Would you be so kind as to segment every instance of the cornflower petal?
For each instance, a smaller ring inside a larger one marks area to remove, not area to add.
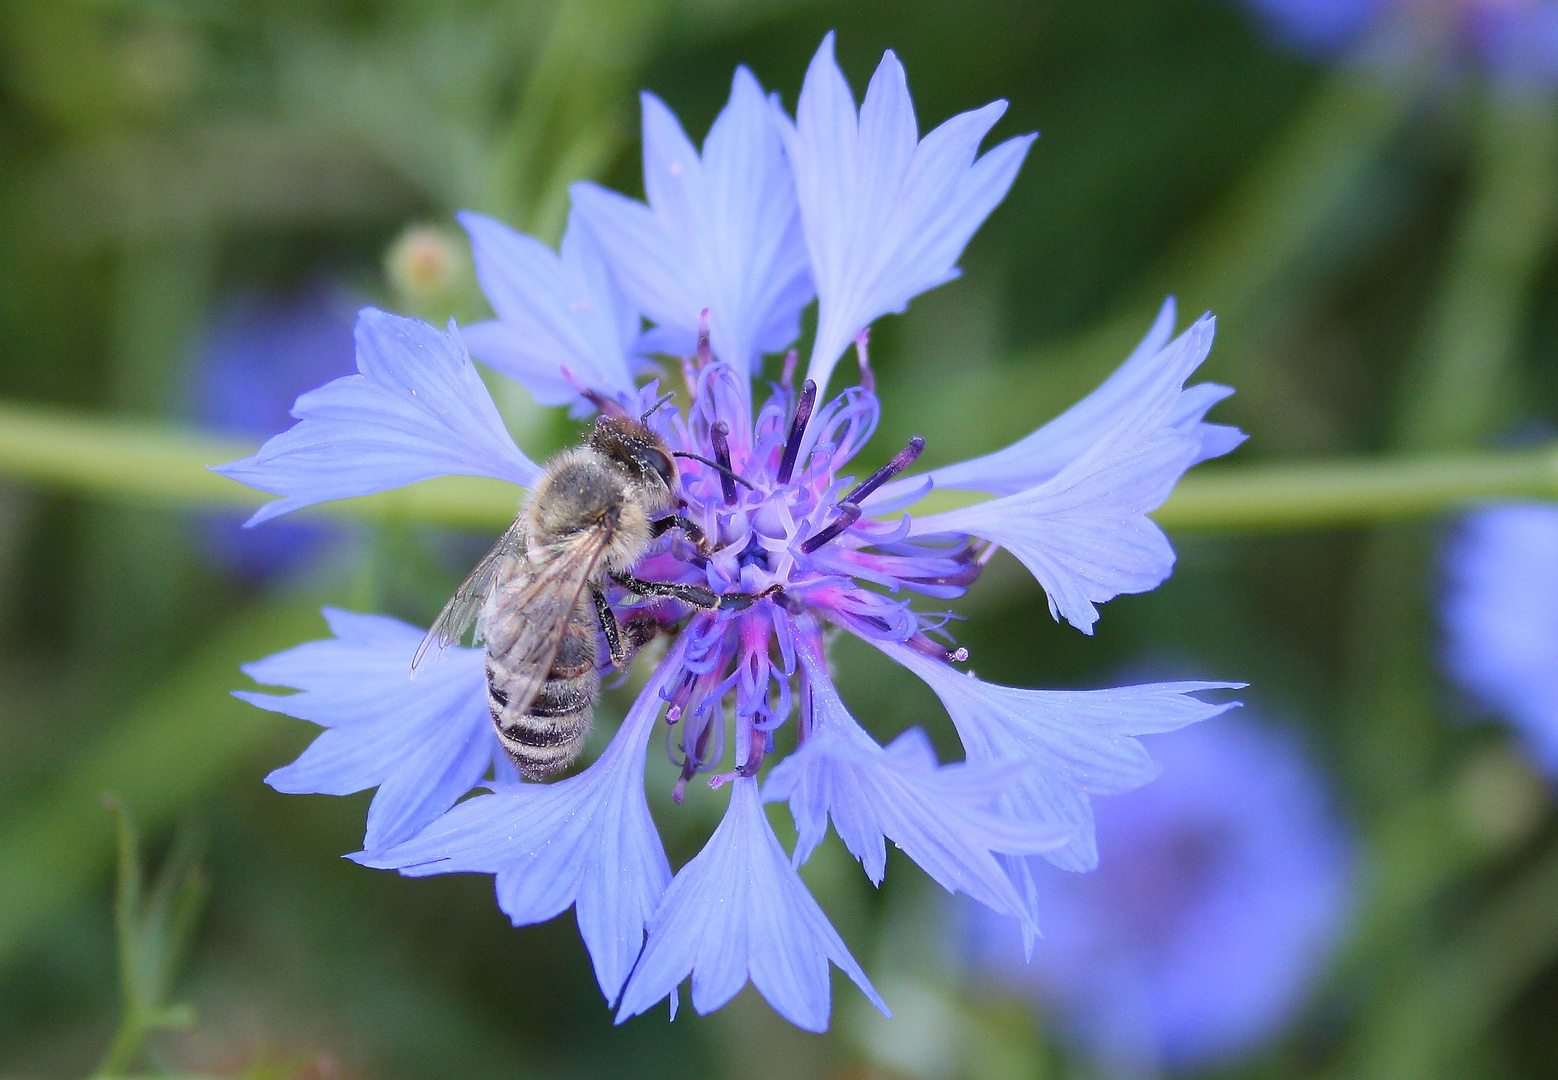
[[[774,1009],[798,1027],[818,1033],[827,1029],[830,1009],[829,961],[838,966],[885,1016],[890,1013],[791,865],[764,815],[755,778],[736,777],[725,817],[701,852],[680,870],[666,892],[650,928],[648,941],[625,990],[617,1017],[619,1023],[646,1010],[672,993],[686,976],[692,975],[692,1003],[701,1015],[722,1007],[750,980]]]
[[[1010,138],[976,159],[980,142],[1007,108],[1003,100],[952,118],[920,140],[902,65],[891,51],[885,53],[857,114],[852,93],[834,58],[833,35],[828,34],[812,60],[799,99],[794,124],[776,110],[792,167],[819,301],[818,329],[807,373],[823,391],[840,354],[878,316],[903,310],[913,296],[957,277],[956,262],[973,233],[1005,195],[1035,135]]]
[[[1197,447],[1192,464],[1225,454],[1243,442],[1246,436],[1236,428],[1202,422],[1210,407],[1233,393],[1233,389],[1209,383],[1183,388],[1186,348],[1199,351],[1195,366],[1204,360],[1212,340],[1212,322],[1206,318],[1204,335],[1196,325],[1170,344],[1175,320],[1175,302],[1169,297],[1147,335],[1127,360],[1088,396],[1023,439],[999,451],[885,485],[872,500],[885,502],[923,484],[928,477],[935,487],[982,491],[999,496],[1013,494],[1049,481],[1089,449],[1103,432],[1144,397],[1174,396],[1163,421],[1166,428]]]
[[[395,619],[327,609],[323,613],[335,638],[303,644],[242,668],[257,683],[300,690],[289,697],[237,690],[233,695],[262,708],[313,722],[326,728],[294,763],[273,771],[265,780],[279,792],[342,795],[379,787],[370,807],[364,846],[371,850],[407,840],[473,788],[501,752],[488,714],[482,650],[456,648],[412,681],[411,660],[425,632]]]
[[[631,394],[635,388],[630,360],[639,331],[638,314],[622,295],[590,230],[572,213],[559,252],[490,218],[466,211],[458,217],[470,236],[479,284],[498,318],[470,326],[463,331],[475,357],[525,386],[540,404],[552,405],[581,404],[580,387],[614,395]]]
[[[439,476],[452,474],[492,477],[527,487],[539,474],[539,468],[513,443],[456,330],[441,331],[423,322],[365,307],[359,315],[355,330],[358,374],[342,377],[299,397],[291,413],[300,422],[266,442],[254,456],[213,468],[220,474],[284,498],[261,507],[246,523],[252,525],[322,501],[370,494]]]
[[[1026,761],[1030,766],[1016,783],[1000,792],[998,802],[1004,817],[1064,827],[1071,832],[1065,844],[1043,854],[1062,869],[1086,871],[1098,865],[1090,796],[1119,794],[1136,789],[1156,777],[1158,768],[1135,736],[1167,732],[1214,717],[1239,703],[1209,703],[1190,696],[1203,691],[1240,688],[1245,684],[1221,682],[1173,682],[1084,691],[1054,691],[1014,688],[985,682],[891,641],[871,640],[876,647],[920,677],[941,700],[955,726],[971,763]]]
[[[678,671],[683,645],[678,644],[646,684],[604,754],[576,776],[552,783],[494,783],[491,792],[462,802],[411,840],[390,849],[351,856],[364,866],[398,870],[406,877],[465,872],[494,873],[499,905],[516,927],[546,921],[574,905],[581,935],[591,956],[599,986],[608,1001],[616,1001],[643,945],[645,929],[671,879],[669,864],[644,797],[645,746],[663,704],[661,694]]]
[[[1070,830],[994,813],[995,796],[1029,767],[1022,757],[1005,762],[939,766],[927,736],[918,728],[905,731],[885,749],[872,740],[848,712],[820,659],[800,640],[796,647],[809,681],[812,731],[799,749],[772,768],[764,788],[764,801],[788,800],[799,833],[793,863],[803,863],[824,837],[830,815],[840,837],[877,886],[885,876],[885,839],[890,839],[948,892],[963,892],[1001,913],[1028,921],[1030,914],[995,854],[1028,855],[1052,850],[1069,840]]]
[[[799,313],[813,294],[794,188],[775,117],[756,78],[743,66],[736,71],[729,101],[711,127],[701,158],[670,110],[654,94],[642,93],[644,169],[647,206],[585,181],[572,187],[575,213],[588,223],[616,269],[625,292],[645,315],[660,326],[656,344],[689,355],[695,346],[702,312],[707,309],[712,352],[748,376],[758,375],[762,355],[786,347],[799,334]]]
[[[1112,392],[1105,397],[1118,407],[1091,444],[1049,479],[1025,490],[963,508],[913,519],[910,536],[966,533],[1006,547],[1028,567],[1048,595],[1051,613],[1090,634],[1098,616],[1096,605],[1121,594],[1150,591],[1170,575],[1176,557],[1166,535],[1147,515],[1164,502],[1183,473],[1199,459],[1203,441],[1179,411],[1183,382],[1205,357],[1214,334],[1214,320],[1207,315],[1159,354],[1152,379],[1143,379],[1130,396]]]

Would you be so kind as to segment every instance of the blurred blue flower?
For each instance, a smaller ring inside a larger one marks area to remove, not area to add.
[[[1391,0],[1246,0],[1263,24],[1278,41],[1298,50],[1323,56],[1333,54],[1356,42],[1383,15]]]
[[[331,726],[312,751],[271,779],[288,790],[353,791],[376,781],[397,790],[357,861],[414,875],[469,871],[495,874],[499,904],[517,925],[548,919],[573,905],[603,993],[623,1020],[670,996],[690,974],[695,1009],[716,1010],[750,980],[793,1024],[819,1031],[828,1023],[830,961],[882,1004],[796,873],[831,821],[875,882],[890,838],[949,890],[966,892],[1036,928],[1028,856],[1082,869],[1096,862],[1089,797],[1145,784],[1155,769],[1134,735],[1174,729],[1224,710],[1192,695],[1235,685],[1202,681],[1066,694],[994,686],[957,671],[967,651],[936,641],[946,617],[914,609],[908,596],[954,599],[972,585],[997,545],[1010,547],[1039,578],[1055,613],[1089,633],[1104,600],[1153,588],[1171,572],[1174,552],[1149,515],[1190,465],[1236,446],[1240,433],[1201,421],[1226,388],[1184,385],[1212,345],[1210,317],[1174,339],[1171,304],[1122,370],[1072,410],[1005,452],[905,479],[924,444],[916,439],[863,481],[844,473],[879,423],[863,337],[870,321],[953,276],[961,248],[1008,188],[1029,140],[1015,139],[975,157],[1000,105],[953,118],[920,141],[900,64],[887,53],[858,112],[833,60],[831,36],[811,64],[793,125],[743,70],[699,155],[658,100],[644,99],[647,206],[581,185],[560,256],[488,219],[463,215],[497,319],[469,329],[473,349],[547,401],[645,423],[686,459],[673,484],[683,512],[711,542],[707,553],[670,532],[633,569],[640,578],[702,589],[738,601],[709,611],[607,585],[608,602],[675,638],[604,755],[577,775],[548,785],[521,780],[469,717],[486,692],[479,651],[460,651],[436,692],[392,673],[409,662],[407,627],[381,653],[352,645],[338,615],[337,641],[304,646],[331,674],[264,661],[250,672],[305,694],[260,702]],[[507,434],[458,332],[366,309],[357,323],[358,372],[299,398],[292,429],[221,472],[283,497],[254,515],[255,524],[301,506],[457,472],[530,485],[539,471]],[[858,635],[925,680],[946,704],[967,750],[967,763],[941,766],[920,731],[880,747],[850,715],[826,668],[824,637],[835,629]],[[725,818],[702,852],[672,877],[644,799],[643,748],[663,711],[680,795],[698,774],[732,790]],[[793,353],[757,409],[752,390],[763,356],[792,342],[815,283],[822,328],[800,387]],[[635,383],[646,351],[677,348],[691,399],[685,412],[657,407],[658,382]],[[355,685],[398,693],[397,705],[321,712],[303,696]],[[999,496],[975,507],[917,518],[903,512],[936,485]],[[820,393],[849,342],[855,341],[863,382],[826,401]],[[786,857],[760,803],[788,800],[801,838]],[[425,797],[407,798],[391,765],[412,746]],[[757,782],[791,713],[799,750]],[[494,772],[490,790],[443,812],[488,758]]]
[[[1558,85],[1558,0],[1317,0],[1246,0],[1273,37],[1287,46],[1321,57],[1348,55],[1370,62],[1410,63],[1430,51],[1448,47],[1450,57],[1480,63],[1500,80],[1515,85],[1548,88]]]
[[[1442,613],[1445,665],[1451,676],[1483,706],[1512,723],[1536,763],[1550,776],[1558,779],[1558,506],[1532,503],[1491,507],[1465,516],[1445,550]]]
[[[353,371],[352,323],[354,307],[338,289],[316,282],[284,297],[245,297],[232,300],[220,310],[197,357],[194,371],[192,408],[196,422],[214,433],[241,439],[263,440],[285,429],[293,421],[289,411],[298,395],[324,381]],[[327,526],[294,522],[258,533],[243,529],[241,518],[230,515],[210,515],[201,522],[207,550],[219,564],[246,578],[265,578],[293,569],[319,554],[338,533]]]
[[[1322,779],[1291,736],[1248,718],[1227,718],[1153,743],[1165,774],[1148,788],[1098,806],[1098,835],[1104,863],[1095,875],[1035,874],[1038,902],[1045,912],[1044,937],[1028,962],[1012,922],[970,904],[966,926],[969,955],[977,968],[1052,1007],[1087,1051],[1127,1076],[1224,1063],[1277,1034],[1301,1003],[1337,942],[1348,914],[1353,856],[1348,836],[1328,802]]]

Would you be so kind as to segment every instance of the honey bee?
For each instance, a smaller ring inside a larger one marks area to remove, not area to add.
[[[488,705],[500,740],[525,777],[541,781],[565,769],[580,753],[599,693],[597,626],[604,635],[613,665],[624,670],[635,652],[654,636],[659,625],[647,615],[620,624],[603,591],[607,577],[643,597],[672,597],[700,609],[749,607],[758,597],[747,594],[718,595],[704,586],[639,580],[629,575],[656,538],[677,527],[706,555],[709,544],[697,524],[672,511],[679,501],[676,457],[691,457],[733,476],[726,466],[671,449],[644,421],[602,413],[580,447],[564,451],[546,463],[524,509],[444,607],[413,658],[412,673],[476,624],[478,644],[485,642]]]

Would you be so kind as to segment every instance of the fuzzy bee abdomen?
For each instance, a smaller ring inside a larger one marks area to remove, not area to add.
[[[579,754],[590,727],[599,690],[599,678],[596,668],[596,626],[593,608],[581,602],[570,618],[543,686],[526,708],[517,708],[505,686],[511,681],[500,657],[489,654],[487,665],[488,704],[501,742],[525,777],[541,781],[565,769]]]

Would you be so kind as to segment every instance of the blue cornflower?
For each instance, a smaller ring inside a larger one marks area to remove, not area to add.
[[[1275,38],[1299,50],[1321,56],[1343,54],[1389,64],[1413,61],[1425,50],[1447,47],[1457,59],[1477,61],[1503,81],[1520,85],[1546,87],[1558,86],[1558,2],[1551,0],[1289,0],[1247,0]]]
[[[197,424],[216,433],[246,440],[264,440],[289,426],[289,409],[297,395],[321,382],[353,371],[352,318],[356,305],[339,289],[317,281],[282,297],[237,297],[222,306],[198,352],[193,372],[191,406]],[[335,531],[323,525],[290,522],[262,532],[244,531],[241,518],[214,514],[201,522],[205,546],[216,562],[246,578],[266,578],[294,568],[320,553]]]
[[[379,785],[360,862],[413,875],[469,871],[495,874],[499,904],[518,926],[574,909],[603,993],[625,1019],[668,997],[690,974],[694,1007],[715,1010],[749,980],[793,1023],[817,1031],[828,1024],[830,961],[882,1004],[796,873],[831,821],[875,882],[891,839],[942,884],[1036,927],[1029,856],[1084,870],[1096,862],[1089,796],[1134,789],[1156,772],[1134,735],[1169,730],[1224,710],[1192,695],[1232,683],[1171,683],[1078,693],[997,687],[958,670],[967,652],[937,640],[946,617],[918,611],[908,597],[955,598],[968,589],[999,544],[1033,568],[1057,614],[1090,633],[1099,602],[1155,587],[1172,571],[1173,551],[1149,516],[1189,465],[1233,448],[1243,435],[1201,419],[1227,389],[1184,385],[1212,345],[1210,317],[1174,339],[1171,303],[1125,366],[1078,406],[1006,451],[906,479],[923,445],[918,438],[864,480],[845,473],[879,422],[864,338],[870,322],[953,275],[964,244],[1009,187],[1032,136],[977,153],[1002,104],[954,117],[920,140],[902,68],[888,52],[858,110],[834,61],[830,35],[812,63],[792,122],[743,68],[700,153],[657,99],[643,99],[647,206],[580,184],[559,254],[480,215],[462,215],[496,319],[459,332],[366,309],[358,319],[358,373],[299,398],[296,427],[221,472],[284,497],[255,514],[256,522],[302,506],[456,472],[531,484],[539,470],[510,439],[465,348],[546,402],[645,420],[683,459],[676,486],[681,511],[710,541],[703,549],[671,531],[634,568],[637,577],[761,599],[710,611],[607,588],[620,616],[653,619],[672,642],[605,752],[579,773],[551,784],[524,782],[501,755],[486,712],[481,650],[458,650],[413,683],[407,670],[420,630],[387,620],[332,614],[337,637],[258,664],[250,674],[305,693],[254,700],[329,726],[313,750],[272,780],[287,790],[346,791]],[[850,715],[825,663],[826,636],[841,630],[859,636],[922,678],[945,703],[968,751],[966,763],[940,765],[921,731],[879,746]],[[726,817],[701,853],[673,876],[644,798],[644,747],[663,714],[680,792],[699,774],[731,791]],[[820,327],[803,380],[793,351],[759,405],[752,394],[765,357],[791,343],[814,293]],[[655,354],[679,357],[689,405],[657,409],[659,382],[638,383]],[[904,512],[935,486],[995,495],[973,507],[918,518]],[[788,800],[800,834],[794,853],[783,853],[761,802]],[[834,365],[853,342],[862,384],[824,396]],[[487,791],[458,804],[490,765]]]
[[[1480,704],[1513,724],[1536,763],[1551,777],[1558,778],[1558,506],[1534,503],[1491,507],[1465,516],[1448,545],[1444,557],[1445,578],[1441,609],[1445,636],[1444,653],[1447,670]]]
[[[1266,1041],[1293,1015],[1336,944],[1348,913],[1353,856],[1350,839],[1329,805],[1321,778],[1288,734],[1249,719],[1232,718],[1154,742],[1165,769],[1162,779],[1142,791],[1099,805],[1098,833],[1105,860],[1098,873],[1084,877],[1046,873],[1035,877],[1038,901],[1045,910],[1045,940],[1027,964],[1012,922],[969,905],[966,942],[976,967],[1053,1007],[1086,1050],[1129,1076],[1222,1063]]]

